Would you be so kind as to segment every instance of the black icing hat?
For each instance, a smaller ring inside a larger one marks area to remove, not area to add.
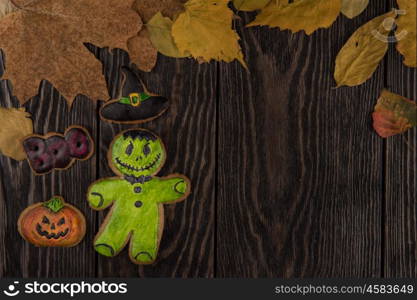
[[[163,114],[169,108],[169,102],[167,98],[149,94],[144,88],[137,76],[130,70],[123,67],[122,72],[123,76],[122,83],[123,86],[121,96],[121,98],[108,101],[100,108],[100,115],[103,120],[116,123],[135,124],[142,123],[153,120]]]

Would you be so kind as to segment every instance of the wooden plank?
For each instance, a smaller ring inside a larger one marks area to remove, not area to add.
[[[393,137],[388,139],[386,143],[386,189],[385,196],[386,200],[385,209],[385,242],[386,246],[384,258],[384,275],[387,277],[417,277],[417,197],[417,178],[416,171],[417,157],[416,130],[412,129],[403,135]],[[417,73],[416,69],[407,67],[402,64],[403,57],[395,50],[395,45],[391,45],[387,62],[387,88],[392,91],[410,99],[417,100]],[[390,7],[397,7],[395,1],[390,1]]]
[[[220,69],[219,132],[219,179],[217,249],[217,276],[222,277],[375,277],[381,276],[381,225],[383,186],[383,142],[372,132],[370,118],[375,99],[384,84],[384,67],[379,68],[371,80],[359,87],[334,89],[333,73],[335,57],[345,42],[360,25],[386,11],[385,3],[374,1],[365,13],[351,21],[341,16],[330,29],[320,30],[309,37],[301,33],[294,34],[276,29],[242,27],[253,17],[242,12],[243,21],[237,23],[250,73],[237,64],[222,64]]]
[[[95,214],[91,212],[85,200],[85,193],[89,183],[96,177],[96,159],[94,155],[90,160],[76,163],[67,171],[55,171],[50,174],[42,176],[35,176],[31,171],[27,162],[18,162],[0,155],[1,205],[0,235],[2,242],[0,246],[0,277],[90,277],[95,275],[95,255],[92,249],[92,237],[95,227]],[[59,248],[37,248],[24,241],[17,232],[17,220],[21,211],[30,204],[48,200],[52,195],[61,195],[70,203],[76,206],[85,214],[87,221],[87,233],[83,242],[76,247],[67,249]],[[53,131],[62,133],[70,125],[81,125],[88,129],[92,136],[96,141],[96,104],[84,97],[79,97],[73,105],[71,111],[64,100],[49,83],[44,82],[40,89],[40,94],[25,105],[32,115],[35,133],[44,134]],[[1,84],[0,105],[7,107],[19,107],[18,101],[10,96],[10,86],[3,80]]]
[[[157,67],[150,73],[138,73],[149,90],[155,93],[166,96],[171,100],[170,108],[162,117],[138,127],[150,129],[161,137],[168,150],[167,162],[159,174],[166,175],[176,172],[187,175],[192,180],[192,195],[182,203],[165,206],[165,228],[160,246],[158,258],[154,265],[144,267],[135,265],[128,259],[127,248],[116,257],[111,259],[100,256],[98,260],[98,277],[213,277],[214,237],[215,173],[216,95],[217,68],[215,64],[207,65],[200,65],[190,60],[175,60],[160,56]],[[121,131],[136,126],[123,126],[100,122],[100,137],[101,145],[99,150],[100,170],[98,178],[114,176],[108,166],[106,155],[112,139]],[[110,77],[112,95],[116,95],[119,88],[120,67],[128,64],[128,57],[122,52],[116,51],[114,57],[110,57],[101,52],[100,56]],[[100,213],[100,223],[108,212]]]

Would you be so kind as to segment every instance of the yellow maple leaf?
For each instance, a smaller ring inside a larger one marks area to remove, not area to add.
[[[188,53],[181,53],[175,43],[171,33],[172,29],[173,21],[169,18],[164,16],[159,12],[153,16],[146,25],[148,31],[150,35],[150,39],[155,48],[161,53],[166,56],[178,58],[190,56]]]
[[[285,4],[273,1],[261,11],[253,22],[247,25],[248,27],[255,26],[261,26],[278,27],[282,30],[288,29],[294,32],[304,30],[308,36],[320,28],[327,28],[331,26],[337,18],[340,13],[341,7],[341,0],[297,0],[293,2]]]
[[[388,35],[391,29],[386,27],[386,20],[392,19],[396,15],[393,11],[373,19],[358,29],[349,39],[340,51],[336,59],[336,64],[334,76],[338,86],[355,86],[361,84],[370,78],[375,71],[388,50]]]
[[[258,10],[263,8],[271,1],[269,0],[233,0],[233,4],[236,9],[242,11],[249,11]]]
[[[416,28],[417,26],[416,21],[417,17],[416,8],[416,0],[397,0],[400,10],[402,10],[404,14],[400,14],[397,21],[397,26],[396,36],[398,41],[397,45],[397,49],[404,57],[404,64],[410,67],[417,67],[417,41]]]
[[[200,61],[207,62],[213,59],[220,61],[230,62],[236,59],[245,67],[246,66],[239,42],[239,36],[232,28],[233,11],[228,8],[228,0],[189,0],[185,5],[185,11],[179,15],[172,27],[172,35],[179,50],[182,55],[189,54]]]
[[[23,108],[18,109],[12,108],[6,108],[0,107],[0,152],[4,155],[12,158],[16,160],[22,160],[26,158],[26,155],[23,148],[22,142],[25,137],[33,133],[33,126],[30,114],[26,112]]]
[[[369,0],[342,0],[342,7],[341,12],[347,17],[351,19],[361,14],[367,7],[369,3]]]

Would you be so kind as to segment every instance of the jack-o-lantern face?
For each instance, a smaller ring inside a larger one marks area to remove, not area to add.
[[[69,247],[74,246],[80,242],[84,236],[86,228],[85,223],[85,218],[78,209],[64,202],[62,197],[56,196],[44,203],[39,203],[26,208],[19,217],[18,226],[19,231],[23,238],[29,242],[37,246],[48,247]]]
[[[154,134],[146,130],[140,129],[134,129],[123,132],[116,138],[111,146],[109,154],[112,164],[112,168],[115,173],[120,174],[137,177],[142,176],[147,176],[156,174],[164,164],[166,157],[166,152],[162,141]]]

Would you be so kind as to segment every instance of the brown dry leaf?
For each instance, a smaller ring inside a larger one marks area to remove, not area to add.
[[[417,36],[416,32],[417,26],[417,19],[416,0],[397,0],[400,10],[404,11],[405,15],[400,14],[397,21],[397,26],[396,36],[398,41],[397,45],[397,49],[404,57],[404,64],[410,67],[417,67]]]
[[[250,11],[259,10],[265,7],[271,0],[233,0],[233,4],[236,9],[242,11]],[[271,1],[275,1],[277,0],[273,0]]]
[[[388,43],[387,39],[390,31],[383,25],[385,20],[395,16],[395,12],[390,12],[388,13],[373,19],[358,29],[349,39],[340,51],[336,59],[336,64],[334,76],[338,87],[345,85],[348,86],[355,86],[361,84],[370,78],[377,68],[381,60],[382,60],[388,49]]]
[[[137,37],[132,38],[129,42],[128,45],[131,61],[136,64],[137,67],[143,71],[150,72],[156,64],[157,60],[157,50],[149,37],[156,32],[151,32],[148,27],[144,27]],[[136,0],[134,3],[133,8],[140,16],[144,23],[148,23],[154,15],[161,12],[172,19],[184,10],[184,5],[183,7],[184,0]]]
[[[195,58],[207,62],[213,59],[220,61],[230,62],[236,59],[246,68],[246,64],[239,43],[239,35],[232,29],[233,11],[227,7],[229,0],[189,0],[185,5],[185,12],[181,13],[173,24],[172,33],[175,43],[182,54],[185,55],[189,53]]]
[[[341,0],[297,0],[291,3],[282,5],[281,3],[273,1],[260,12],[254,21],[247,25],[248,27],[255,26],[261,26],[278,27],[282,30],[288,29],[294,32],[304,30],[308,36],[320,28],[327,28],[331,26],[337,18],[340,13],[341,5]]]
[[[127,40],[138,32],[141,27],[140,17],[131,8],[134,0],[39,0],[30,2],[20,10],[0,20],[0,48],[4,51],[6,59],[6,71],[3,78],[11,80],[14,88],[14,93],[22,103],[38,93],[39,83],[43,80],[50,81],[71,104],[77,94],[85,95],[92,99],[107,99],[108,95],[106,83],[102,73],[102,64],[85,47],[83,43],[91,43],[99,47],[121,48],[127,50]]]
[[[359,15],[366,9],[369,4],[369,0],[342,0],[342,7],[341,12],[347,17],[351,19]]]
[[[136,0],[134,5],[134,9],[138,12],[145,24],[149,22],[156,13],[160,12],[171,19],[175,19],[180,13],[184,11],[184,4],[187,0],[156,0],[158,1],[152,0]]]
[[[381,137],[385,138],[402,133],[413,127],[417,126],[417,108],[414,102],[401,96],[388,91],[384,90],[379,98],[373,114],[372,113],[373,121],[373,126],[375,130]]]
[[[1,19],[5,16],[13,12],[18,10],[18,8],[10,1],[12,0],[0,0],[0,19]]]
[[[145,28],[140,31],[138,35],[130,39],[129,39],[128,43],[129,55],[132,62],[135,63],[138,68],[145,72],[149,72],[153,69],[156,64],[157,58],[157,49],[153,45],[150,39],[148,30]]]
[[[4,155],[12,158],[19,161],[25,159],[26,157],[22,144],[23,139],[27,136],[33,134],[33,126],[30,113],[25,112],[24,108],[17,109],[13,108],[6,108],[0,107],[0,152]]]
[[[177,58],[189,56],[189,55],[181,53],[176,45],[172,36],[172,29],[173,21],[169,18],[163,16],[159,11],[146,25],[147,29],[150,35],[150,39],[152,43],[159,52],[166,56]]]

